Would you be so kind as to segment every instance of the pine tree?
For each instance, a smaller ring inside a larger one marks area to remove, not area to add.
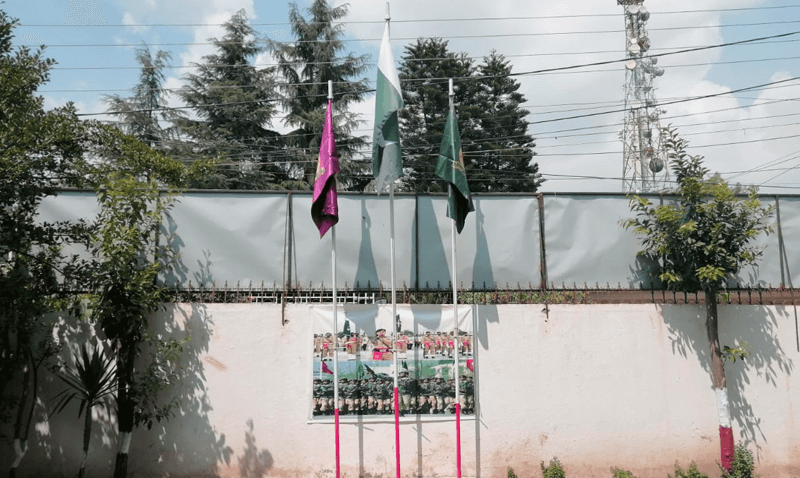
[[[293,179],[292,186],[297,189],[310,189],[313,185],[316,164],[328,95],[328,80],[333,82],[333,100],[336,141],[343,171],[340,177],[345,188],[361,190],[369,180],[362,177],[365,166],[350,161],[360,148],[366,144],[365,138],[351,134],[363,122],[347,109],[352,104],[362,101],[368,88],[367,78],[359,78],[368,68],[369,55],[356,56],[352,53],[345,54],[344,23],[336,23],[347,16],[348,5],[333,7],[324,0],[315,0],[307,10],[308,18],[303,17],[296,3],[290,3],[289,18],[295,40],[288,43],[269,41],[269,47],[274,58],[278,63],[278,71],[281,77],[282,104],[287,113],[284,124],[297,128],[285,136],[292,160],[289,173]]]
[[[177,138],[174,127],[163,128],[161,123],[175,123],[185,116],[177,110],[169,109],[167,101],[168,93],[163,87],[165,79],[163,71],[168,65],[171,56],[170,52],[158,51],[153,56],[146,44],[136,49],[136,59],[141,66],[139,82],[132,90],[132,96],[125,98],[118,95],[105,95],[104,100],[108,106],[108,111],[121,119],[120,129],[124,132],[138,138],[149,146],[163,151],[174,147],[174,142]]]
[[[204,56],[201,64],[195,64],[199,71],[185,76],[188,84],[178,93],[200,119],[182,119],[177,122],[181,129],[194,142],[193,153],[220,158],[219,173],[200,186],[245,189],[261,189],[280,188],[287,177],[279,162],[286,158],[280,147],[280,135],[268,128],[278,108],[274,79],[274,68],[258,69],[251,64],[251,60],[264,50],[248,22],[244,10],[239,10],[224,26],[226,33],[222,39],[210,38],[218,53]]]
[[[447,41],[439,38],[425,38],[406,46],[399,71],[405,108],[400,111],[400,126],[405,175],[401,189],[418,192],[439,192],[447,190],[445,184],[437,180],[435,174],[436,160],[449,108],[448,78],[453,78],[455,87],[455,101],[463,150],[467,154],[468,144],[476,137],[475,128],[480,106],[477,100],[478,89],[476,82],[469,78],[477,71],[472,60],[464,53],[456,53],[449,50]],[[470,180],[470,167],[467,163],[467,175]]]
[[[527,110],[520,107],[526,100],[518,91],[521,84],[510,76],[512,66],[502,55],[494,51],[476,66],[466,53],[456,53],[449,50],[447,40],[433,38],[417,40],[414,44],[406,46],[400,69],[405,108],[400,113],[402,146],[406,173],[403,189],[419,192],[444,191],[445,184],[435,180],[434,171],[444,125],[449,109],[448,78],[454,79],[454,99],[470,192],[535,192],[542,181],[537,164],[532,163],[534,140],[527,132]]]
[[[543,181],[538,171],[538,164],[532,161],[534,154],[534,138],[527,133],[527,123],[525,119],[529,112],[519,106],[525,103],[525,97],[518,91],[521,84],[511,76],[512,67],[502,54],[492,51],[478,68],[481,107],[480,116],[477,120],[480,137],[464,146],[466,159],[471,167],[468,168],[471,192],[536,192]]]

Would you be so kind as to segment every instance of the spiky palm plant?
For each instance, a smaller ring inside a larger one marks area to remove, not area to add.
[[[69,386],[56,396],[57,401],[54,409],[54,413],[60,413],[73,399],[80,400],[78,415],[79,419],[85,408],[86,412],[84,425],[83,456],[78,477],[83,478],[87,461],[92,427],[92,416],[91,409],[98,404],[108,406],[116,385],[116,373],[114,357],[105,355],[99,346],[92,346],[85,344],[79,357],[75,357],[75,363],[74,368],[67,368],[57,376]]]

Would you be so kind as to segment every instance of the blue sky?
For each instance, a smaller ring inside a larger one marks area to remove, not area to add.
[[[138,72],[132,47],[143,42],[172,53],[174,69],[167,71],[167,87],[179,88],[190,64],[213,50],[205,43],[209,37],[222,35],[219,25],[243,7],[258,32],[277,40],[290,39],[287,2],[273,0],[9,0],[1,7],[20,20],[16,44],[48,44],[47,55],[57,61],[50,83],[41,89],[48,108],[73,100],[82,114],[104,112],[103,94],[125,94],[136,83]],[[494,49],[508,56],[517,72],[623,58],[625,41],[622,8],[613,0],[574,0],[570,2],[410,0],[392,1],[392,36],[396,59],[401,55],[403,46],[419,36],[439,36],[450,40],[451,49],[479,57]],[[623,113],[561,121],[562,117],[622,107],[625,70],[619,63],[583,71],[518,77],[533,121],[551,121],[532,125],[529,130],[536,137],[539,167],[547,179],[544,191],[621,191],[622,144],[619,138]],[[762,192],[800,194],[800,103],[800,82],[792,81],[773,88],[666,106],[661,125],[673,124],[696,149],[689,151],[706,156],[708,167],[737,183],[762,185]],[[786,1],[742,0],[672,0],[645,0],[651,16],[647,24],[655,53],[679,47],[712,45],[800,30],[800,4]],[[799,34],[774,43],[713,49],[661,58],[666,74],[655,81],[658,100],[707,95],[800,76],[800,62],[797,58]],[[376,55],[386,3],[372,0],[351,0],[347,29],[351,51]],[[369,99],[355,108],[364,118],[363,134],[370,134],[373,105]],[[262,66],[273,62],[266,53],[255,61]],[[301,10],[309,5],[311,0],[299,0]]]

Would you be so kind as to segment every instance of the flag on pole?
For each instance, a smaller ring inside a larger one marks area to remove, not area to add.
[[[446,122],[442,141],[436,167],[436,175],[452,185],[449,191],[447,216],[454,219],[458,233],[462,231],[468,213],[475,210],[470,194],[465,169],[457,121],[454,110],[452,107]]]
[[[334,373],[334,372],[330,370],[331,369],[327,366],[326,362],[322,362],[322,371],[323,373],[333,375]]]
[[[376,90],[376,101],[372,159],[373,159],[373,174],[376,179],[376,190],[380,192],[384,187],[402,175],[402,168],[398,121],[398,110],[404,106],[400,86],[399,78],[391,50],[389,38],[389,24],[387,20],[380,49]]]
[[[313,193],[311,212],[312,218],[318,229],[321,237],[334,225],[338,223],[338,207],[336,181],[335,174],[339,173],[340,169],[333,131],[332,110],[332,100],[329,100],[322,135]]]

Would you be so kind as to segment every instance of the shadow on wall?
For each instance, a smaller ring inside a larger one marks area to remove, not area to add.
[[[219,463],[230,464],[232,448],[226,445],[225,434],[218,434],[210,422],[209,414],[213,409],[206,387],[205,367],[203,356],[208,352],[214,324],[206,306],[201,303],[192,303],[190,309],[176,309],[174,314],[164,313],[165,320],[154,321],[154,334],[174,335],[177,330],[183,329],[190,341],[185,345],[180,364],[180,377],[172,390],[178,393],[172,396],[178,405],[175,415],[167,422],[157,423],[147,435],[141,437],[142,442],[135,445],[138,450],[131,453],[131,462],[146,475],[158,475],[167,473],[171,476],[218,476]],[[177,323],[182,318],[183,324]]]
[[[787,355],[779,339],[778,327],[790,327],[790,313],[787,307],[767,307],[739,306],[720,304],[718,310],[721,347],[728,346],[734,347],[744,341],[750,346],[749,355],[744,361],[725,362],[725,371],[732,417],[737,424],[745,445],[753,445],[759,459],[761,458],[762,444],[768,443],[769,437],[763,433],[758,411],[748,399],[745,387],[757,380],[762,380],[776,388],[782,387],[780,379],[793,373],[795,367],[793,362]],[[711,388],[710,354],[705,327],[705,306],[697,306],[698,317],[687,318],[685,313],[678,312],[683,306],[664,306],[662,310],[665,323],[671,335],[673,353],[686,357],[688,353],[696,354],[702,366],[709,375],[709,388]],[[736,323],[729,320],[733,314],[725,313],[730,307],[738,311]]]
[[[245,435],[246,445],[242,455],[238,460],[239,475],[243,478],[261,478],[267,475],[267,472],[273,467],[273,459],[269,451],[265,449],[259,450],[256,445],[256,438],[254,432],[254,425],[252,419],[247,419],[248,430]]]

